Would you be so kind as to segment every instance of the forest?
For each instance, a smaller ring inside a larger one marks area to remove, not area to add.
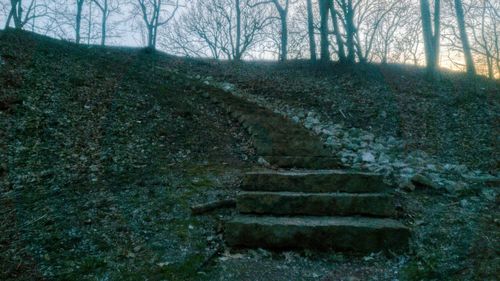
[[[427,65],[430,69],[440,67],[482,74],[492,78],[498,78],[500,74],[500,12],[500,2],[489,0],[305,0],[205,0],[80,0],[76,1],[54,0],[2,0],[0,3],[5,25],[83,44],[142,45],[182,56],[237,60],[265,60],[310,59],[314,61],[367,62]]]
[[[497,280],[500,272],[500,22],[500,2],[496,0],[0,0],[0,281],[29,280],[306,281],[358,281]]]

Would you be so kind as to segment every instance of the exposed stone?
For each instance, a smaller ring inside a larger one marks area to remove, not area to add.
[[[331,116],[322,114],[301,106],[292,106],[281,100],[271,97],[265,97],[241,92],[234,88],[232,93],[241,96],[271,110],[284,116],[297,116],[297,118],[292,117],[294,124],[301,124],[322,138],[324,144],[332,148],[333,153],[343,154],[345,151],[356,152],[361,148],[371,151],[375,158],[372,162],[363,161],[362,156],[358,157],[352,157],[345,155],[340,155],[339,163],[352,167],[362,167],[370,169],[372,171],[390,171],[392,177],[405,177],[409,176],[406,170],[401,173],[401,169],[407,167],[414,169],[416,171],[423,171],[440,173],[440,176],[434,179],[437,188],[447,188],[447,183],[444,179],[456,181],[457,177],[470,172],[466,166],[450,164],[446,165],[440,165],[432,157],[421,151],[414,151],[409,155],[403,150],[404,142],[392,136],[386,137],[376,137],[370,132],[355,128],[348,129],[339,124],[336,124],[337,120],[332,120]],[[499,185],[499,179],[488,183],[489,186]],[[336,138],[329,138],[334,135]],[[342,147],[344,151],[340,151]]]
[[[410,176],[414,174],[415,173],[414,169],[409,167],[404,167],[406,168],[401,169],[400,173],[403,175],[408,175]]]
[[[372,134],[365,134],[367,135],[363,135],[361,138],[361,140],[369,142],[372,142],[374,140],[375,136]]]
[[[493,202],[497,201],[497,199],[498,195],[496,190],[492,188],[483,188],[481,191],[481,195],[487,200]]]
[[[400,184],[400,188],[401,188],[408,191],[414,191],[415,189],[415,185],[410,181],[404,181]]]
[[[422,187],[438,189],[441,187],[434,182],[427,176],[419,173],[420,174],[416,174],[412,177],[411,182],[417,187]]]
[[[263,157],[258,157],[258,161],[257,159],[258,164],[263,166],[266,167],[270,167],[269,161],[268,163]]]
[[[364,152],[362,155],[362,160],[365,162],[375,162],[375,156],[370,152]]]
[[[500,178],[495,177],[488,175],[480,175],[468,176],[464,175],[463,178],[464,179],[474,184],[478,185],[482,185],[492,187],[500,187]]]
[[[390,159],[387,155],[383,153],[382,152],[379,156],[378,161],[379,163],[386,164],[390,162]]]
[[[468,189],[468,185],[464,182],[460,181],[456,182],[454,182],[453,181],[449,183],[448,188],[447,187],[448,192],[456,194],[460,194],[464,192]]]
[[[234,91],[235,87],[233,84],[226,82],[225,82],[221,84],[222,88],[222,89],[228,92],[230,92]]]

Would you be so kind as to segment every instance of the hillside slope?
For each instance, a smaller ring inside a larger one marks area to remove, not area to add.
[[[204,247],[194,243],[184,228],[200,221],[174,220],[178,216],[189,212],[188,201],[205,192],[230,189],[232,185],[231,171],[246,166],[253,153],[240,126],[230,121],[223,112],[192,90],[190,85],[169,76],[156,65],[155,57],[138,50],[89,48],[25,33],[10,31],[1,34],[0,51],[2,62],[0,73],[0,196],[0,280],[42,278],[72,280],[84,278],[88,273],[97,274],[105,265],[116,264],[114,272],[139,272],[147,268],[127,256],[134,255],[140,260],[163,259],[165,254],[178,255],[176,249]],[[229,174],[222,183],[213,177],[221,171]],[[198,227],[198,233],[215,227]]]
[[[80,46],[28,33],[9,31],[0,32],[0,262],[0,280],[352,280],[493,280],[500,267],[496,246],[499,242],[498,195],[493,188],[461,182],[464,173],[498,175],[499,152],[499,82],[480,80],[471,85],[459,74],[446,74],[439,85],[425,81],[421,70],[394,66],[347,67],[333,64],[320,67],[305,62],[273,63],[234,63],[181,58],[129,48],[107,48]],[[398,201],[398,218],[413,229],[411,251],[405,255],[387,256],[377,253],[366,256],[345,256],[339,253],[284,252],[276,253],[260,250],[229,251],[222,246],[221,222],[233,214],[233,210],[222,210],[207,216],[191,216],[189,207],[193,204],[233,196],[238,188],[241,172],[257,167],[257,158],[248,135],[219,108],[208,102],[206,84],[218,85],[283,115],[319,134],[336,132],[323,140],[352,167],[363,169],[373,168],[372,157],[380,161],[384,153],[401,165],[396,171],[418,173],[412,163],[399,163],[399,157],[422,150],[426,157],[413,157],[419,165],[437,174],[442,167],[451,167],[454,186],[450,190],[409,183],[393,189]],[[391,151],[377,151],[383,142],[396,142]]]
[[[432,82],[427,80],[423,69],[410,66],[386,65],[373,65],[349,67],[333,63],[322,66],[316,66],[304,61],[294,61],[283,64],[267,62],[246,63],[236,64],[227,62],[201,61],[190,61],[184,69],[204,76],[211,75],[215,80],[231,82],[243,91],[273,105],[277,110],[286,111],[287,107],[302,109],[306,116],[310,112],[322,119],[343,125],[347,128],[360,128],[373,133],[377,136],[391,136],[404,140],[406,152],[418,149],[438,158],[442,161],[467,165],[474,169],[499,170],[500,149],[499,144],[500,127],[498,123],[500,108],[500,81],[493,81],[480,77],[473,83],[463,73],[443,72],[440,81]]]

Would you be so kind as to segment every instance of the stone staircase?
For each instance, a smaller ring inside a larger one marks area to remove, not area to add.
[[[358,252],[399,251],[407,249],[410,233],[409,229],[396,220],[390,218],[396,215],[392,197],[388,192],[388,186],[384,184],[380,175],[367,173],[332,170],[318,170],[316,171],[265,171],[246,173],[242,187],[243,191],[237,197],[237,208],[240,214],[226,224],[225,235],[227,245],[235,247],[256,247],[282,249],[302,248],[324,250],[332,249],[341,251]]]
[[[307,169],[330,168],[337,168],[341,167],[339,159],[333,156],[323,145],[320,139],[313,135],[306,129],[294,123],[290,120],[267,109],[217,88],[212,88],[208,87],[204,90],[211,92],[207,96],[213,102],[224,108],[230,116],[242,124],[245,129],[251,136],[256,152],[274,166],[284,168],[302,168]]]
[[[320,139],[301,126],[265,108],[214,87],[206,87],[207,95],[212,101],[226,109],[230,116],[239,121],[251,136],[258,155],[263,157],[276,168],[281,170],[265,170],[248,173],[244,177],[242,189],[237,198],[237,207],[239,214],[225,224],[225,238],[228,245],[234,247],[256,247],[278,249],[309,249],[350,251],[355,252],[402,251],[407,248],[410,235],[409,229],[394,219],[395,209],[389,187],[384,183],[381,175],[342,170],[342,165],[323,145]],[[293,168],[303,170],[285,170]]]

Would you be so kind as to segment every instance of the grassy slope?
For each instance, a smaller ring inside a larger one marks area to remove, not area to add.
[[[198,97],[192,84],[175,75],[165,73],[165,69],[178,69],[182,72],[213,76],[220,80],[236,82],[240,87],[260,95],[313,109],[332,116],[345,124],[373,130],[377,134],[398,135],[410,141],[408,149],[421,148],[447,159],[467,162],[479,167],[490,168],[496,165],[488,159],[497,159],[495,119],[498,115],[498,85],[482,83],[477,96],[458,77],[446,77],[445,83],[437,87],[422,80],[419,71],[393,68],[365,69],[331,66],[326,69],[311,68],[307,63],[273,64],[230,64],[211,61],[194,61],[147,54],[133,49],[91,49],[31,35],[7,33],[0,35],[0,54],[6,63],[0,69],[0,200],[0,279],[43,279],[58,280],[107,278],[111,280],[136,279],[197,280],[248,280],[289,280],[301,275],[306,280],[315,280],[316,272],[329,273],[331,281],[354,275],[363,280],[369,277],[387,278],[398,275],[400,259],[343,257],[336,254],[329,257],[296,258],[288,253],[270,258],[253,252],[243,253],[243,258],[228,258],[204,269],[206,275],[196,274],[217,239],[217,221],[211,217],[193,218],[189,216],[188,204],[208,196],[223,196],[232,193],[237,182],[237,170],[247,167],[241,154],[253,155],[244,134],[217,109]],[[415,238],[412,245],[414,249],[404,271],[408,279],[485,279],[492,278],[499,267],[494,245],[498,242],[497,207],[474,196],[455,198],[414,192],[406,197],[405,207],[414,224]],[[344,119],[339,109],[349,117]]]
[[[105,275],[103,268],[112,267],[111,279],[133,273],[164,271],[161,276],[168,277],[172,268],[155,266],[172,256],[196,261],[204,257],[182,257],[182,249],[206,247],[199,236],[192,237],[192,232],[215,229],[210,222],[187,218],[188,202],[204,189],[231,188],[231,177],[225,182],[218,182],[214,175],[229,165],[236,168],[246,166],[242,154],[251,155],[240,127],[230,122],[223,113],[191,90],[191,86],[160,71],[155,57],[136,50],[88,48],[22,33],[4,32],[0,40],[0,53],[5,64],[0,68],[0,137],[1,178],[0,186],[0,279],[29,279],[43,276],[56,279],[73,280]],[[188,224],[205,225],[191,231]]]

